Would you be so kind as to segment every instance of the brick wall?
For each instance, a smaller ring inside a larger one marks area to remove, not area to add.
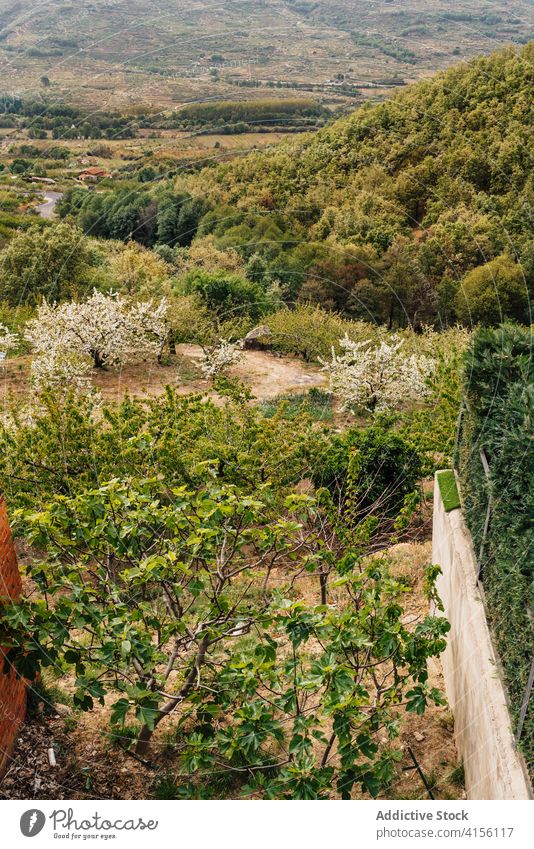
[[[4,673],[4,651],[0,646],[0,776],[8,766],[10,755],[14,746],[19,729],[24,720],[26,704],[26,687],[24,681],[15,677],[14,670]],[[2,603],[2,598],[15,598],[20,594],[21,584],[14,544],[7,517],[4,498],[0,494],[0,608]]]

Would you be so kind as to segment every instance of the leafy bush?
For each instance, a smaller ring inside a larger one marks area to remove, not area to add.
[[[534,562],[532,556],[534,537],[531,518],[534,514],[534,454],[532,450],[532,423],[534,419],[534,369],[532,330],[511,325],[505,325],[495,330],[482,329],[476,332],[466,357],[464,371],[466,408],[462,428],[458,459],[466,519],[474,538],[475,550],[479,551],[490,493],[493,497],[491,520],[483,551],[482,574],[491,623],[503,665],[511,702],[512,718],[517,722],[534,652],[534,630],[532,626],[531,612],[534,602]],[[531,698],[521,742],[530,770],[534,775],[534,700]],[[485,450],[490,470],[489,482],[485,476],[479,453],[481,449]]]
[[[312,478],[316,487],[326,486],[336,500],[346,501],[350,496],[351,505],[350,509],[359,513],[373,512],[380,517],[395,517],[403,507],[406,497],[414,491],[422,474],[422,460],[417,450],[407,441],[388,427],[387,422],[378,422],[365,430],[351,429],[344,434],[333,437],[329,442],[321,445],[314,467]]]
[[[29,351],[30,346],[24,339],[23,333],[26,324],[34,315],[34,311],[31,307],[22,305],[14,307],[4,301],[0,301],[0,325],[4,325],[9,331],[18,335],[19,343],[16,353],[25,353]]]
[[[79,229],[64,222],[47,227],[44,231],[39,227],[33,227],[26,232],[18,232],[3,253],[0,268],[0,299],[15,307],[21,304],[36,305],[44,298],[51,301],[58,301],[74,297],[83,291],[85,277],[93,262],[93,258],[87,241]]]
[[[173,713],[181,730],[180,772],[192,780],[223,766],[229,776],[247,774],[241,794],[283,799],[350,798],[355,786],[373,797],[390,787],[403,752],[394,742],[399,735],[399,705],[421,716],[429,703],[444,704],[440,692],[428,683],[427,661],[443,651],[448,624],[442,617],[428,617],[410,629],[401,602],[407,584],[392,577],[384,560],[364,561],[358,550],[348,547],[338,559],[315,530],[318,506],[311,497],[292,495],[274,509],[267,481],[261,497],[243,495],[237,487],[219,483],[206,463],[200,487],[174,487],[171,493],[164,480],[115,480],[73,498],[56,496],[43,512],[29,511],[17,520],[45,557],[30,564],[31,575],[44,597],[6,604],[2,614],[12,648],[8,659],[32,679],[41,665],[59,664],[76,670],[75,706],[86,712],[109,697],[113,724],[127,735],[133,716],[140,725],[136,753],[145,755],[155,728]],[[320,577],[333,561],[333,586],[328,590],[333,604],[294,597],[300,575]],[[283,566],[284,586],[273,568]]]
[[[351,497],[359,512],[371,510],[379,515],[393,517],[399,514],[405,502],[405,498],[415,490],[422,473],[422,461],[416,449],[396,433],[378,424],[351,436],[351,447],[348,468],[348,475],[351,491]]]
[[[451,328],[441,333],[426,333],[418,336],[410,331],[403,332],[407,349],[432,355],[435,359],[436,366],[428,381],[428,397],[424,405],[414,405],[399,415],[399,432],[409,441],[416,444],[425,458],[424,475],[431,475],[436,469],[452,465],[458,417],[462,399],[462,358],[470,338],[468,333],[458,328]]]
[[[309,414],[315,421],[330,421],[333,417],[332,403],[333,399],[332,394],[317,388],[313,388],[306,393],[292,393],[278,396],[272,399],[264,401],[259,405],[259,409],[264,416],[270,418],[279,411],[284,418],[292,419],[300,413],[304,412]]]
[[[456,298],[456,312],[460,320],[467,325],[480,323],[486,325],[498,325],[505,317],[529,323],[529,294],[523,271],[520,265],[512,261],[510,257],[503,255],[477,268],[471,270],[464,278]]]
[[[282,309],[265,318],[265,323],[270,329],[273,335],[270,347],[283,354],[294,354],[310,361],[329,356],[333,346],[336,351],[340,350],[340,341],[346,333],[352,340],[360,340],[377,337],[377,329],[373,325],[362,322],[351,322],[334,313],[329,312],[318,306],[306,305],[299,305],[292,309]]]
[[[265,291],[258,285],[240,276],[222,271],[213,273],[197,270],[189,273],[182,282],[183,293],[189,295],[197,295],[203,300],[207,307],[215,313],[222,319],[230,319],[245,315],[256,321],[267,312],[269,305],[269,300]]]
[[[73,495],[98,486],[111,478],[135,475],[148,478],[163,474],[170,485],[196,484],[205,462],[215,462],[221,482],[238,483],[246,492],[254,493],[268,478],[281,493],[308,475],[317,444],[328,438],[314,429],[309,416],[298,415],[290,421],[279,411],[267,419],[252,407],[228,404],[222,407],[198,395],[181,397],[169,389],[164,395],[153,399],[126,399],[118,405],[95,407],[91,399],[68,395],[62,400],[55,394],[42,394],[29,420],[17,406],[12,409],[11,418],[0,421],[0,475],[6,498],[12,508],[36,506],[57,494]]]

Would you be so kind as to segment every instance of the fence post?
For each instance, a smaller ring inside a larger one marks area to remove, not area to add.
[[[519,743],[521,737],[531,694],[534,683],[534,660],[533,658],[531,665],[527,684],[521,707],[519,719],[515,737],[516,743]]]
[[[483,558],[486,539],[488,532],[490,523],[493,504],[493,500],[490,477],[490,468],[484,448],[481,448],[479,452],[487,483],[488,495],[488,502],[484,526],[479,551],[477,569],[477,581],[483,581]]]

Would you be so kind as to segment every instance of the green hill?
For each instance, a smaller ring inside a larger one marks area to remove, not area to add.
[[[350,313],[398,323],[433,321],[498,321],[501,313],[525,322],[529,320],[528,293],[534,281],[534,244],[532,229],[534,145],[533,141],[534,107],[531,95],[534,82],[534,46],[532,42],[519,52],[511,48],[457,67],[399,93],[390,101],[358,110],[305,140],[293,141],[178,182],[194,194],[201,194],[212,208],[200,221],[196,239],[212,233],[221,247],[235,247],[256,262],[259,276],[281,279],[287,296],[316,301]]]
[[[383,104],[368,104],[312,135],[301,136],[220,165],[215,151],[210,166],[189,174],[187,165],[156,163],[158,170],[146,168],[147,159],[120,172],[106,190],[91,194],[79,189],[68,191],[58,209],[63,217],[70,215],[90,235],[128,240],[131,236],[148,247],[159,246],[167,260],[183,265],[183,251],[205,240],[205,251],[236,249],[246,263],[245,271],[251,282],[276,291],[287,302],[308,301],[350,316],[392,325],[498,324],[504,317],[531,324],[531,296],[534,286],[534,244],[532,218],[534,203],[534,107],[531,95],[534,81],[534,45],[533,41],[520,50],[509,48],[452,69],[404,90]]]

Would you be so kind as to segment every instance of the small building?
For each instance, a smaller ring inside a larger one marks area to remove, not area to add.
[[[103,179],[111,177],[111,173],[100,167],[96,166],[92,166],[81,171],[78,175],[77,179],[82,182],[97,182]]]
[[[56,185],[56,181],[54,179],[45,177],[31,176],[29,180],[33,183],[39,183],[49,185]]]

